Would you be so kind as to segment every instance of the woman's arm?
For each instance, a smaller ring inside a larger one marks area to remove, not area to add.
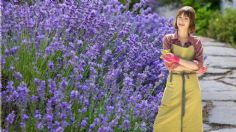
[[[166,68],[170,71],[175,71],[179,72],[184,71],[191,72],[195,72],[195,71],[188,68],[184,66],[177,63],[168,63],[164,61],[164,64]]]
[[[193,61],[183,60],[185,59],[180,59],[179,64],[191,70],[198,70],[199,68],[199,66],[195,63]]]
[[[171,64],[164,62],[166,63],[164,63],[166,67],[168,70],[172,70],[175,69],[177,71],[184,71],[182,70],[189,71],[197,71],[202,64],[202,56],[203,50],[202,45],[200,39],[197,43],[198,45],[196,49],[196,53],[197,53],[195,56],[195,60],[193,61],[183,60],[185,59],[180,58],[179,64]],[[171,45],[169,41],[170,36],[169,35],[165,35],[163,38],[163,48],[164,50],[171,49]]]
[[[178,65],[178,66],[170,70],[172,71],[183,72],[181,71],[192,72],[196,72],[196,71],[186,67],[182,65]]]

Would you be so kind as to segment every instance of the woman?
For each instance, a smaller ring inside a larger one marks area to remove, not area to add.
[[[185,6],[178,10],[176,17],[175,24],[176,32],[173,34],[168,34],[164,36],[163,41],[163,54],[161,57],[164,61],[164,63],[169,72],[166,85],[160,107],[153,126],[154,132],[203,132],[202,112],[201,95],[201,91],[197,74],[206,72],[207,68],[203,66],[203,47],[200,40],[194,36],[190,34],[195,32],[195,12],[193,8],[189,6]]]

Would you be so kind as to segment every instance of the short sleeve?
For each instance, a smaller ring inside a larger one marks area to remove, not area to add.
[[[170,41],[169,35],[165,35],[163,38],[163,44],[162,45],[164,50],[171,49],[171,45],[169,39]],[[181,64],[175,63],[168,63],[164,61],[165,68],[166,67],[168,70],[172,70],[179,66]]]
[[[194,60],[192,61],[195,62],[198,66],[198,71],[202,66],[203,68],[203,59],[204,61],[203,52],[203,48],[202,44],[200,40],[199,39],[196,43],[195,48]]]

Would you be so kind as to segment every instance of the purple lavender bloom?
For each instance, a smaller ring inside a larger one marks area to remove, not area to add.
[[[70,99],[73,100],[77,98],[79,94],[80,93],[76,90],[72,90],[70,95]]]
[[[114,132],[114,131],[111,127],[107,126],[103,126],[99,128],[98,131],[99,132]]]
[[[86,99],[84,101],[84,106],[88,107],[89,105],[89,101],[90,100]]]
[[[52,61],[48,61],[48,67],[50,70],[54,70],[54,65]]]
[[[22,118],[21,116],[22,120],[27,120],[29,118],[27,114],[22,114]]]
[[[10,124],[12,124],[14,122],[15,118],[16,114],[15,116],[15,111],[13,111],[9,114],[8,115],[6,118],[6,121]]]
[[[37,122],[36,126],[37,128],[37,129],[41,130],[45,127],[44,126],[43,122]]]
[[[61,125],[63,126],[61,127],[66,127],[70,124],[66,121],[62,121]]]
[[[45,97],[43,96],[45,96],[46,82],[45,80],[41,80],[43,81],[39,81],[38,84],[39,84],[37,88],[37,90],[39,98],[44,99]],[[36,83],[37,78],[35,81]]]
[[[47,123],[47,127],[50,131],[53,127],[53,122],[52,124],[53,119],[53,115],[50,113],[48,113],[44,115],[44,118]]]
[[[14,75],[15,79],[21,81],[23,77],[21,73],[19,72],[15,72]]]
[[[72,125],[75,121],[75,116],[73,115],[71,115],[70,120],[70,125]]]
[[[34,95],[31,96],[31,101],[34,102],[36,102],[38,98],[38,97]]]
[[[60,88],[61,92],[65,92],[65,88],[68,86],[68,81],[67,83],[66,78],[63,78],[61,82],[60,83]]]
[[[125,87],[133,86],[133,79],[129,77],[125,77],[124,82]]]
[[[10,53],[13,55],[16,53],[19,48],[19,46],[15,46],[10,49]]]
[[[56,132],[64,132],[64,128],[62,127],[58,127],[56,130]]]
[[[54,123],[54,127],[56,128],[60,127],[61,122],[60,124],[60,122],[56,120]]]
[[[61,118],[62,120],[66,120],[67,115],[65,114],[67,113],[61,113]]]
[[[2,56],[1,60],[1,64],[3,68],[6,62],[5,57]]]
[[[114,106],[106,106],[106,111],[107,113],[111,113],[114,109]]]
[[[112,120],[109,124],[109,126],[113,127],[113,128],[117,126],[118,124],[118,119],[116,118]]]
[[[46,117],[48,121],[52,121],[53,119],[53,115],[47,114]]]
[[[90,88],[86,85],[82,85],[81,89],[84,91],[88,91],[89,89]]]
[[[99,119],[98,117],[94,119],[94,123],[95,125],[99,125],[101,122],[100,117]]]
[[[20,103],[22,107],[25,108],[27,103],[29,99],[28,91],[29,93],[29,91],[25,83],[24,82],[20,82],[22,83],[17,87],[17,91],[19,95],[19,97],[17,101],[19,102],[19,105]]]
[[[7,49],[5,49],[5,55],[8,56],[10,55],[10,51]]]
[[[26,128],[26,124],[23,120],[21,123],[20,121],[20,127],[22,128]]]
[[[19,98],[19,94],[15,89],[12,93],[12,94],[13,95],[8,98],[13,97],[11,98],[17,100]],[[12,99],[11,101],[13,101]]]
[[[124,130],[128,130],[130,127],[130,121],[127,119],[125,119],[122,124],[122,129]]]
[[[56,82],[51,79],[48,79],[48,85],[50,89],[49,88],[49,93],[53,94],[54,93],[55,93],[57,89]]]
[[[8,89],[5,91],[12,92],[14,89],[13,83],[15,83],[13,81],[9,81],[7,84],[6,88]]]
[[[34,117],[38,120],[41,119],[42,116],[41,115],[39,110],[36,110],[35,113]]]
[[[85,119],[84,118],[81,122],[81,127],[84,128],[87,126],[87,120]]]
[[[92,130],[95,128],[95,124],[91,123],[93,124],[90,124],[89,129]]]
[[[141,130],[143,131],[147,131],[147,127],[145,122],[142,122],[141,125]]]

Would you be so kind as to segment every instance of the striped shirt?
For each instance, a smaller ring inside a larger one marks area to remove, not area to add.
[[[194,49],[194,59],[192,61],[198,65],[198,69],[201,69],[199,68],[203,67],[203,60],[204,62],[203,53],[203,47],[200,39],[195,36],[194,36],[190,34],[189,33],[188,40],[184,45],[185,46],[182,46],[182,45],[179,39],[178,38],[177,32],[173,33],[175,34],[168,34],[163,37],[163,49],[172,49],[172,44],[174,44],[178,45],[182,47],[189,47],[189,46],[193,45]],[[164,63],[168,70],[171,70],[175,68],[179,65],[181,64],[173,63],[170,64],[165,62]],[[172,53],[172,50],[171,51]]]

